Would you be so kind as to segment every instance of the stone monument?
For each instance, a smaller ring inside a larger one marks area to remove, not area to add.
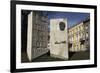
[[[48,41],[48,18],[42,15],[41,16],[42,12],[40,11],[32,11],[28,16],[28,21],[27,36],[27,51],[28,59],[31,61],[36,58],[48,52],[50,50],[47,49]]]
[[[67,35],[68,37],[67,32],[68,34],[67,29],[68,31],[67,26],[67,19],[63,18],[60,18],[56,19],[51,19],[50,22],[50,55],[53,57],[55,57],[63,59],[68,59],[68,40],[67,37],[68,39]]]

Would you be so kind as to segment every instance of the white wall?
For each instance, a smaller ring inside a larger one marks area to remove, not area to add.
[[[32,13],[33,15],[32,11],[28,16],[28,29],[27,34],[28,32],[27,39],[27,54],[30,61],[32,60]]]
[[[55,55],[56,57],[64,59],[68,59],[68,46],[67,41],[68,43],[67,36],[67,19],[60,18],[56,19],[58,18],[55,19],[51,19],[50,22],[50,54],[51,54]],[[61,22],[64,22],[65,23],[65,27],[64,31],[61,31],[59,27],[59,23]],[[57,43],[64,41],[67,43],[55,44],[55,42],[59,42]],[[61,37],[61,35],[62,35],[62,36]],[[51,56],[52,56],[53,55],[51,55]]]
[[[10,68],[10,0],[1,0],[0,3],[0,73],[10,73],[9,66]],[[43,72],[48,73],[75,73],[73,72],[80,73],[99,73],[100,71],[100,38],[98,38],[98,67],[96,68],[92,68],[78,69],[63,70],[48,71],[36,72],[37,73],[45,73]],[[100,2],[99,0],[31,0],[34,1],[45,1],[52,2],[56,2],[61,3],[59,2],[64,3],[70,3],[85,4],[89,4],[96,5],[97,3],[98,7],[98,24],[100,24]],[[100,37],[100,32],[99,34],[100,28],[99,30],[100,25],[98,25],[98,37]],[[27,73],[33,73],[31,72],[24,72]]]

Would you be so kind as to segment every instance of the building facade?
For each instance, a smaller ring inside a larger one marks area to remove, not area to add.
[[[91,45],[89,43],[90,39],[89,41],[90,37],[89,39],[90,33],[90,19],[87,19],[83,21],[78,24],[77,24],[73,26],[68,29],[68,40],[69,44],[68,42],[69,51],[72,52],[85,51],[90,49],[89,45]]]
[[[49,22],[48,24],[48,18],[46,16],[42,15],[42,12],[40,11],[32,11],[28,16],[28,23],[27,38],[27,54],[30,61],[32,61],[32,59],[34,59],[48,52],[50,50],[47,49],[48,41],[48,33],[49,35],[48,30],[48,26]]]

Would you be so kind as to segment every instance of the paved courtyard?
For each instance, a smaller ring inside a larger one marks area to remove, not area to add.
[[[90,55],[89,56],[89,51],[84,51],[86,52],[75,52],[77,53],[73,52],[75,53],[70,52],[69,55],[69,59],[67,60],[84,60],[89,59]],[[49,52],[33,60],[32,62],[43,62],[56,61],[67,61],[62,59],[51,57],[50,58],[50,53]],[[25,52],[23,52],[21,57],[23,57],[21,59],[22,63],[29,62],[29,61]]]

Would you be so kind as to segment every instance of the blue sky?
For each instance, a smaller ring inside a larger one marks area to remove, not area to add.
[[[73,12],[44,12],[44,14],[48,14],[47,15],[49,19],[49,20],[53,18],[67,18],[68,26],[69,27],[70,27],[80,22],[88,17],[90,17],[90,14],[89,13],[85,13]]]

